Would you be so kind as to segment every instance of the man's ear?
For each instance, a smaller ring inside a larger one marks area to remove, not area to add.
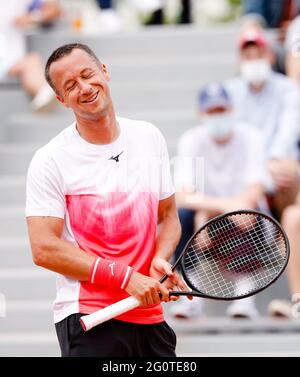
[[[103,63],[101,69],[107,81],[110,81],[110,75],[106,65],[104,64]]]
[[[61,96],[57,94],[56,97],[56,98],[64,107],[69,108],[69,107],[64,100],[62,96],[61,98]]]

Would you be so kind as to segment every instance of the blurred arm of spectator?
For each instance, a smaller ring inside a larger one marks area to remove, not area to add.
[[[197,193],[181,192],[176,195],[177,201],[179,207],[187,209],[199,211],[203,211],[206,213],[206,217],[209,218],[219,214],[244,208],[251,209],[257,209],[259,200],[263,194],[263,189],[261,184],[250,184],[241,194],[231,197],[224,197],[226,198],[204,195]]]
[[[58,0],[41,0],[34,9],[28,11],[22,15],[17,17],[14,21],[15,26],[21,28],[25,28],[34,26],[45,25],[50,23],[56,20],[60,17],[61,13],[61,9]]]
[[[294,186],[298,186],[299,174],[299,168],[298,161],[289,159],[279,160],[274,159],[269,161],[268,164],[269,171],[272,177],[275,187],[276,191],[283,192]]]

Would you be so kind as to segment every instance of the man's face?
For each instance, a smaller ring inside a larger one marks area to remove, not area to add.
[[[71,108],[77,116],[87,119],[95,119],[104,115],[111,104],[111,98],[108,84],[109,80],[109,74],[105,65],[103,63],[101,68],[85,51],[78,49],[74,49],[70,54],[53,63],[50,68],[50,75],[56,90],[58,100],[66,107]]]

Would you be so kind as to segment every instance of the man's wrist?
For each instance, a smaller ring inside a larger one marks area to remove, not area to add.
[[[116,261],[107,260],[99,257],[94,260],[90,273],[89,283],[101,286],[110,286],[114,288],[121,289],[126,289],[131,276],[133,270],[131,267]]]
[[[152,264],[158,261],[161,261],[168,262],[169,258],[163,255],[157,254],[153,257],[151,264],[152,262]],[[168,253],[169,255],[169,251],[168,249]]]

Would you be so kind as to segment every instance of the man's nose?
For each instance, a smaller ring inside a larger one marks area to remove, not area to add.
[[[79,86],[80,92],[84,94],[85,93],[89,93],[92,89],[91,85],[87,82],[85,80],[81,80],[78,82]]]

